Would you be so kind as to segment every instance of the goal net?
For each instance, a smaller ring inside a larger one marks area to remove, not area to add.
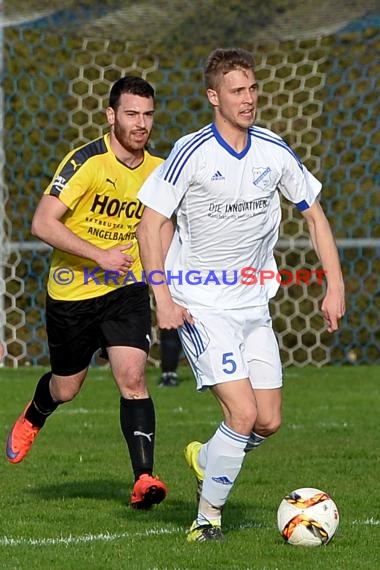
[[[41,194],[64,154],[71,148],[106,132],[105,111],[110,85],[123,74],[134,73],[150,81],[157,90],[157,109],[152,144],[165,156],[176,138],[212,120],[202,84],[202,67],[205,56],[215,45],[231,45],[233,14],[232,7],[217,31],[209,30],[210,38],[197,23],[196,12],[212,7],[213,2],[184,3],[183,13],[167,2],[131,3],[123,10],[116,11],[115,2],[91,3],[102,8],[72,8],[54,10],[54,2],[45,3],[43,13],[4,17],[1,32],[3,54],[2,133],[2,176],[0,200],[1,223],[0,290],[1,307],[0,338],[7,344],[6,366],[48,365],[48,355],[44,324],[44,298],[50,251],[44,244],[34,241],[30,233],[31,218]],[[379,82],[380,12],[367,9],[364,1],[356,14],[352,7],[345,21],[328,21],[316,9],[294,27],[276,12],[277,25],[256,23],[251,35],[245,29],[239,44],[254,53],[260,94],[257,124],[274,130],[289,143],[312,172],[323,182],[322,202],[336,236],[346,282],[348,310],[338,334],[327,334],[320,310],[325,288],[316,280],[283,285],[270,307],[284,365],[367,363],[379,362],[379,274],[380,264],[379,121],[378,104]],[[302,217],[284,201],[280,240],[275,251],[280,269],[290,271],[319,269]],[[159,365],[159,338],[155,327],[150,362]],[[212,11],[203,13],[203,18],[212,17]]]

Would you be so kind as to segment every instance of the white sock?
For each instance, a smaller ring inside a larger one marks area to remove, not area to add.
[[[207,461],[205,465],[205,477],[202,490],[202,498],[206,500],[212,507],[220,508],[224,505],[235,481],[240,471],[245,455],[245,450],[249,437],[236,432],[222,423],[219,427],[214,435],[207,443]],[[202,445],[201,450],[202,454],[205,452]]]
[[[255,449],[264,443],[267,439],[267,437],[262,436],[252,431],[249,437],[245,450],[246,453]],[[204,472],[207,461],[207,457],[208,441],[202,445],[199,452],[198,461],[199,466]]]
[[[252,431],[249,437],[245,450],[245,452],[248,452],[254,449],[255,449],[266,441],[267,437],[261,436],[253,431]]]
[[[210,523],[215,526],[221,526],[221,509],[217,507],[214,507],[207,501],[201,496],[198,508],[198,512],[196,522],[197,526],[206,525]]]

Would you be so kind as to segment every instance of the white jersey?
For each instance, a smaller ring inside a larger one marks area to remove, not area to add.
[[[279,286],[273,250],[277,240],[281,215],[279,191],[302,211],[312,205],[321,189],[321,184],[301,163],[299,159],[282,138],[267,129],[256,127],[249,128],[247,147],[238,154],[221,136],[213,123],[196,132],[185,136],[178,140],[166,161],[157,168],[144,183],[138,195],[139,201],[170,219],[174,212],[177,217],[177,228],[166,260],[165,273],[173,299],[186,306],[204,306],[216,308],[234,308],[264,305],[274,296]],[[157,283],[159,278],[155,275],[153,280]]]

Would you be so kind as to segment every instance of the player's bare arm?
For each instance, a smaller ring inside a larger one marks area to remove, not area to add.
[[[165,217],[165,220],[162,226],[160,231],[162,248],[163,252],[163,259],[165,260],[172,240],[174,232],[174,226],[172,220],[166,219]]]
[[[169,245],[168,240],[170,227],[166,224],[171,221],[161,214],[145,206],[144,212],[137,230],[137,235],[142,263],[148,279],[150,274],[155,271],[159,271],[162,276],[162,283],[157,285],[150,281],[156,303],[156,315],[159,328],[166,329],[178,328],[183,325],[184,321],[193,322],[191,317],[185,308],[174,302],[171,296],[165,277],[164,262]]]
[[[322,312],[330,333],[337,330],[339,326],[339,321],[343,316],[345,312],[345,288],[336,244],[328,221],[319,202],[315,201],[313,205],[302,213],[308,225],[309,230],[313,246],[321,262],[325,273],[327,284],[327,289],[325,297],[322,304]]]
[[[68,209],[59,199],[53,196],[43,195],[33,217],[31,229],[32,234],[51,246],[71,254],[96,262],[102,269],[107,270],[119,271],[121,274],[125,274],[130,268],[133,262],[133,257],[127,254],[127,250],[131,247],[132,243],[121,244],[117,246],[104,250],[77,236],[60,221]]]

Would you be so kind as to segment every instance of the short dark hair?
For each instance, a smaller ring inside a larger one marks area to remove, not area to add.
[[[204,69],[204,74],[205,84],[207,89],[215,89],[218,85],[222,76],[236,69],[254,70],[255,65],[253,56],[249,51],[239,48],[218,48],[211,52],[206,61]]]
[[[136,76],[124,76],[114,83],[111,89],[109,97],[109,106],[115,110],[116,110],[120,102],[120,98],[123,93],[129,93],[143,97],[155,99],[155,93],[153,87],[145,80]]]

